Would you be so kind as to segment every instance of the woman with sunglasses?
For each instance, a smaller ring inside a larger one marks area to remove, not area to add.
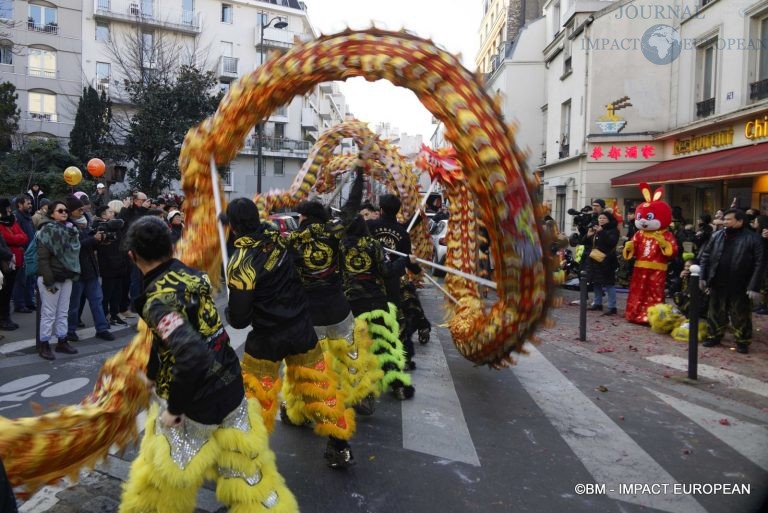
[[[38,271],[38,285],[41,303],[38,354],[43,358],[49,360],[56,359],[50,348],[50,342],[54,329],[58,340],[55,351],[73,355],[78,352],[66,340],[68,324],[68,312],[73,280],[78,279],[80,272],[80,264],[79,257],[80,245],[78,229],[69,220],[68,210],[64,201],[56,200],[49,205],[47,217],[42,223],[37,235]]]

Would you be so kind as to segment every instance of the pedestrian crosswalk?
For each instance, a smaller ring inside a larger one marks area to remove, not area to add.
[[[376,446],[381,461],[389,458],[383,451],[400,453],[397,457],[420,462],[413,475],[381,474],[381,468],[358,468],[354,476],[355,487],[365,487],[381,478],[383,487],[401,487],[403,494],[414,498],[413,486],[423,489],[424,472],[436,473],[434,466],[450,462],[457,476],[473,476],[444,486],[444,495],[462,497],[461,489],[471,482],[474,489],[506,482],[498,469],[524,462],[535,476],[547,463],[539,459],[543,451],[552,450],[557,474],[549,477],[548,490],[571,502],[569,511],[594,511],[595,503],[590,500],[577,501],[576,483],[605,484],[601,506],[613,504],[606,510],[632,512],[648,510],[676,513],[719,513],[729,499],[683,493],[627,493],[626,484],[662,484],[673,488],[703,481],[717,483],[725,480],[752,486],[754,497],[735,502],[732,511],[742,511],[744,504],[756,505],[768,472],[768,415],[700,389],[686,389],[687,384],[659,383],[640,375],[622,374],[608,365],[610,357],[581,358],[557,345],[525,346],[530,355],[518,357],[518,365],[500,372],[476,368],[455,354],[445,329],[434,328],[431,343],[417,348],[417,368],[412,374],[417,393],[413,400],[398,402],[384,396],[380,401],[381,410],[364,422],[371,427],[360,432],[358,456],[364,458],[368,447]],[[516,432],[517,445],[509,447],[506,440],[492,440],[492,448],[479,436],[487,430],[479,416],[467,398],[485,394],[488,409],[512,390],[516,401],[531,403],[524,416],[513,409],[492,413],[507,430]],[[277,457],[290,482],[291,471],[306,466],[295,458],[316,462],[314,454],[297,451],[302,443],[315,443],[312,434],[278,428],[275,432]],[[757,380],[700,364],[699,374],[765,396]],[[55,495],[62,487],[48,489],[23,505],[24,513],[55,511]],[[99,466],[98,470],[120,480],[126,479],[129,461],[111,450],[110,465]],[[219,506],[213,491],[202,489],[197,503],[201,511],[215,511]],[[648,357],[648,361],[681,369],[686,360],[667,355]],[[233,346],[241,350],[248,330],[229,330]],[[482,511],[508,511],[492,505],[505,503],[497,497],[486,505],[476,496]],[[401,433],[373,428],[393,419],[400,422]],[[500,493],[509,505],[518,492],[511,489]],[[609,385],[609,392],[592,392],[598,380]],[[137,416],[139,431],[143,430],[146,414]],[[383,510],[347,507],[350,512]],[[302,486],[321,486],[302,479]],[[515,461],[497,461],[512,454]],[[706,471],[707,466],[719,469],[717,473]],[[675,454],[662,456],[671,447]],[[633,422],[623,422],[625,413]]]
[[[742,389],[764,397],[768,397],[768,383],[730,371],[705,364],[699,363],[697,365],[698,375],[723,383],[728,387]],[[683,358],[665,354],[646,357],[646,359],[655,363],[679,370],[688,370],[688,360]]]

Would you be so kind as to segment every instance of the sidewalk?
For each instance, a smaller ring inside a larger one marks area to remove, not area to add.
[[[555,322],[554,327],[538,331],[537,335],[542,339],[593,351],[631,365],[661,379],[676,379],[687,376],[688,344],[674,340],[670,335],[655,333],[649,327],[630,323],[623,316],[627,294],[617,294],[619,316],[602,316],[602,312],[587,311],[587,341],[579,342],[579,305],[570,303],[579,299],[579,291],[561,290],[564,305],[551,311],[551,315]],[[712,393],[720,393],[767,411],[768,377],[768,316],[753,314],[753,336],[748,355],[736,353],[732,334],[727,332],[721,346],[707,348],[699,345],[698,350],[699,381]],[[751,394],[740,390],[752,390]]]

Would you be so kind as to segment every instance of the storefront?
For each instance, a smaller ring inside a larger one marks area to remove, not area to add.
[[[726,208],[733,204],[742,209],[759,208],[763,214],[768,214],[768,111],[764,110],[739,118],[735,118],[691,132],[676,132],[672,135],[657,138],[658,142],[663,143],[664,153],[667,157],[664,161],[611,179],[611,187],[636,187],[642,182],[665,187],[665,199],[673,206],[680,206],[686,220],[694,221],[701,213],[713,214],[717,209]]]

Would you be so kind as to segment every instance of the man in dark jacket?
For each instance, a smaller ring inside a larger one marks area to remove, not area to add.
[[[107,225],[114,217],[114,213],[108,205],[104,205],[97,208],[95,212],[94,226],[105,233],[105,238],[101,244],[97,244],[96,249],[99,270],[100,274],[103,297],[103,309],[108,318],[109,323],[115,325],[128,325],[119,315],[120,300],[122,296],[123,280],[128,261],[126,254],[121,247],[123,232],[107,231]]]
[[[16,313],[31,313],[35,308],[34,292],[35,288],[35,275],[26,276],[26,271],[21,261],[17,266],[17,277],[14,283],[13,295],[14,307]],[[29,241],[24,248],[25,250],[34,239],[36,231],[32,219],[32,198],[26,194],[22,194],[14,199],[15,210],[13,212],[17,222],[28,237]]]
[[[736,209],[729,209],[724,215],[724,229],[714,233],[700,255],[701,274],[700,287],[710,295],[707,319],[708,327],[708,335],[703,345],[707,347],[712,347],[720,344],[730,317],[731,323],[736,341],[736,350],[740,353],[748,353],[748,347],[751,341],[752,327],[750,300],[758,301],[760,297],[760,289],[765,265],[762,240],[757,234],[745,226],[746,217],[743,211]]]
[[[411,243],[409,235],[405,227],[397,221],[396,217],[401,207],[400,199],[392,194],[386,194],[380,198],[380,205],[381,215],[379,219],[368,222],[368,228],[372,236],[381,242],[382,246],[407,255],[411,254]],[[398,309],[398,320],[400,324],[402,341],[406,352],[407,359],[406,368],[415,369],[415,364],[412,359],[415,353],[413,342],[407,334],[411,334],[416,331],[406,325],[406,318],[403,309],[403,300],[400,285],[400,279],[396,276],[392,275],[385,278],[388,301],[394,304]],[[418,264],[408,262],[406,268],[417,275],[421,270]]]
[[[79,280],[73,282],[69,305],[67,341],[78,341],[79,337],[76,332],[78,321],[81,296],[85,295],[90,307],[96,330],[96,337],[110,341],[115,339],[110,330],[110,325],[106,319],[103,307],[103,295],[99,281],[98,265],[95,252],[97,244],[104,241],[104,232],[93,232],[84,214],[82,201],[71,195],[66,200],[70,220],[76,225],[80,233],[80,241],[81,245],[79,258],[81,270]]]
[[[146,194],[140,191],[134,191],[124,202],[124,207],[120,211],[119,216],[125,223],[124,229],[126,232],[134,221],[148,214],[151,203]],[[129,272],[128,295],[131,302],[135,300],[141,292],[142,280],[141,274],[136,266],[131,263],[129,265]]]

